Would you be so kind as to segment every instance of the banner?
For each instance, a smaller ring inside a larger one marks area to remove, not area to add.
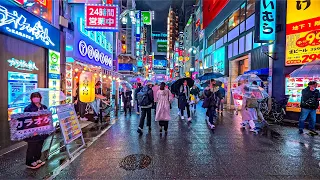
[[[11,139],[13,141],[18,141],[39,135],[50,134],[55,131],[52,120],[52,115],[51,111],[47,110],[41,110],[43,111],[33,112],[27,112],[15,114],[11,115],[10,125]]]
[[[301,65],[315,60],[320,58],[320,18],[319,13],[320,5],[320,1],[314,1],[306,0],[308,1],[303,1],[287,0],[287,13],[286,36],[286,58],[285,65],[288,66],[297,65]]]
[[[85,4],[85,19],[86,23],[85,27],[86,29],[95,30],[103,30],[118,31],[118,16],[119,12],[118,7],[117,5],[103,4],[105,5],[99,4]]]
[[[143,11],[141,12],[142,20],[143,24],[147,25],[151,25],[152,20],[151,13],[150,11]]]
[[[167,52],[167,42],[165,41],[158,41],[157,44],[157,52]]]

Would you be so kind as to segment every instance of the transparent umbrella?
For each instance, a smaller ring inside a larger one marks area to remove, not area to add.
[[[54,106],[54,105],[58,105],[60,101],[62,101],[66,100],[66,98],[65,94],[61,91],[48,88],[39,88],[23,93],[16,98],[12,103],[13,104],[26,103],[24,102],[30,101],[30,97],[32,93],[37,92],[41,93],[42,99],[41,103],[49,107],[49,105]]]
[[[248,81],[248,82],[257,81],[263,81],[255,74],[245,74],[238,76],[235,80],[235,82]]]
[[[267,98],[268,98],[268,93],[262,88],[256,85],[247,85],[245,86],[244,87],[242,93],[244,93],[243,96],[249,98],[254,98],[260,100]]]
[[[307,63],[294,71],[290,74],[290,77],[320,77],[320,60],[317,60]]]

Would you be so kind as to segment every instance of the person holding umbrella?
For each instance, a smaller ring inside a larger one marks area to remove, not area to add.
[[[216,111],[216,110],[218,106],[218,101],[220,97],[219,89],[216,85],[216,81],[213,79],[211,79],[209,84],[204,91],[204,95],[205,97],[202,108],[207,108],[207,110],[206,114],[209,118],[207,121],[208,124],[211,129],[213,129],[215,128],[214,121],[217,116]]]

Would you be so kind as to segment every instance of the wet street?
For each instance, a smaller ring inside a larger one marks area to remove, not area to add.
[[[160,135],[157,122],[152,121],[152,131],[148,132],[146,126],[142,137],[136,132],[139,120],[139,116],[134,113],[130,118],[120,114],[119,120],[99,139],[83,153],[57,175],[54,179],[320,179],[320,140],[319,136],[313,137],[306,134],[299,135],[296,128],[272,126],[257,135],[253,134],[247,130],[240,130],[240,120],[238,116],[234,116],[231,112],[225,112],[224,117],[221,117],[214,132],[208,129],[204,119],[204,112],[203,108],[198,108],[197,116],[190,125],[184,120],[177,119],[177,108],[172,108],[172,119],[169,124],[169,131],[167,135]]]

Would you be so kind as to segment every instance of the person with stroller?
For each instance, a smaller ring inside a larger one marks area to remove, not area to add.
[[[204,97],[203,108],[207,108],[206,116],[208,116],[209,117],[207,121],[208,125],[211,128],[209,129],[213,129],[215,128],[215,124],[214,126],[217,116],[216,111],[218,103],[219,97],[222,95],[220,95],[218,87],[216,85],[216,81],[213,79],[211,79],[209,85],[205,88],[204,93]]]

